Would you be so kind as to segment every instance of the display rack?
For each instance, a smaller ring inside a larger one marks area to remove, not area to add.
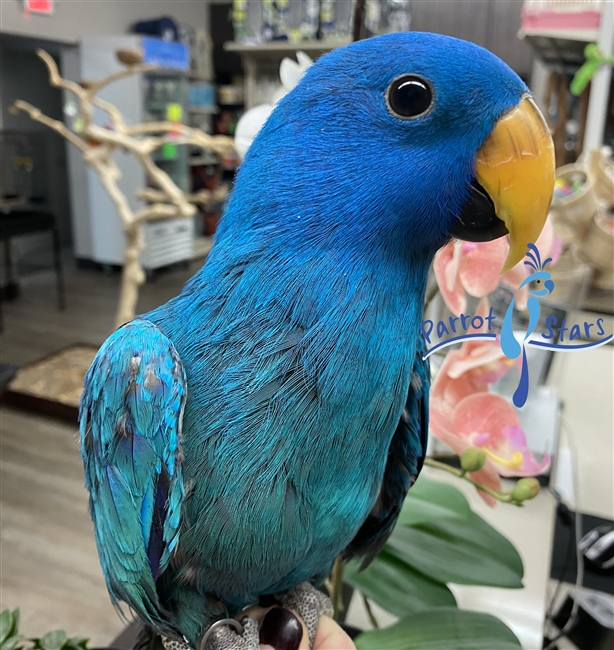
[[[331,40],[305,41],[298,43],[293,43],[289,41],[277,41],[259,44],[239,43],[231,41],[224,44],[224,49],[229,52],[234,52],[242,56],[245,79],[245,108],[249,109],[262,103],[268,103],[270,99],[269,95],[272,88],[279,83],[279,69],[280,61],[285,57],[295,57],[297,51],[302,51],[314,59],[334,49],[348,45],[350,40]]]
[[[600,10],[599,27],[567,28],[548,29],[543,27],[533,29],[525,28],[519,32],[519,37],[525,40],[532,48],[539,59],[548,66],[559,71],[574,72],[585,62],[584,49],[588,43],[596,42],[602,55],[607,57],[612,55],[614,38],[614,4],[611,0],[592,4]],[[592,81],[586,121],[584,140],[584,149],[593,149],[602,146],[607,109],[609,99],[612,65],[604,65],[597,72]]]

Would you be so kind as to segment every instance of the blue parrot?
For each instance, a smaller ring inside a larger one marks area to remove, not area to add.
[[[547,215],[554,177],[552,146],[544,121],[520,78],[497,57],[472,43],[429,33],[397,33],[360,41],[321,57],[276,108],[247,153],[206,263],[176,298],[122,326],[101,347],[86,377],[80,412],[81,448],[100,561],[113,602],[125,602],[146,622],[169,637],[186,639],[194,648],[212,624],[267,595],[289,591],[303,582],[322,583],[337,556],[362,558],[365,567],[390,536],[405,496],[421,470],[426,448],[430,374],[419,335],[427,273],[435,252],[453,236],[478,242],[510,234],[508,267],[516,263],[539,233]]]

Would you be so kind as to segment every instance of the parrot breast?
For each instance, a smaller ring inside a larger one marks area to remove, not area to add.
[[[187,590],[208,591],[239,608],[257,600],[259,595],[285,590],[307,579],[326,577],[337,554],[350,542],[370,512],[380,489],[391,439],[399,421],[408,392],[427,264],[390,265],[384,260],[347,266],[329,252],[312,256],[308,265],[294,264],[275,269],[275,259],[260,260],[268,269],[265,276],[257,258],[230,268],[226,255],[212,256],[198,282],[202,290],[196,303],[189,285],[183,295],[147,316],[171,338],[187,371],[188,395],[183,423],[184,476],[191,491],[184,504],[182,530],[174,561],[177,583]]]

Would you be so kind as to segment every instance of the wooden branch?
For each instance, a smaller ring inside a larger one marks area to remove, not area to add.
[[[169,175],[154,163],[150,156],[137,154],[146,172],[153,181],[168,197],[168,199],[178,207],[180,216],[189,216],[194,213],[191,205],[186,201],[185,196],[182,190],[178,188]]]
[[[222,185],[212,191],[204,189],[194,193],[189,193],[185,195],[187,202],[194,204],[208,205],[213,202],[218,202],[223,200],[228,194],[228,186]],[[146,188],[137,191],[137,197],[141,200],[153,203],[167,200],[165,193],[151,188]]]
[[[84,128],[83,133],[89,138],[95,141],[111,145],[115,148],[123,148],[135,153],[147,154],[145,148],[141,145],[144,142],[130,137],[121,131],[107,129],[96,124],[92,124]]]
[[[64,125],[61,121],[53,119],[44,114],[41,110],[22,100],[16,100],[9,110],[12,114],[16,114],[20,110],[26,112],[34,120],[47,126],[55,131],[84,152],[89,149],[89,145],[82,139]]]
[[[135,218],[131,207],[126,197],[118,187],[117,182],[121,176],[118,168],[116,164],[111,158],[94,162],[94,166],[99,175],[102,185],[106,190],[117,209],[124,227],[124,232],[126,232],[131,228]]]
[[[190,214],[181,213],[178,205],[157,203],[146,207],[134,213],[134,221],[139,224],[145,222],[169,218],[183,217],[186,218],[194,215],[195,209],[193,205],[189,205]]]
[[[71,91],[77,95],[82,100],[87,100],[87,91],[78,84],[69,80],[62,78],[59,73],[55,60],[45,51],[39,48],[36,52],[38,56],[45,64],[47,68],[49,77],[49,81],[52,86],[66,89]]]
[[[145,243],[141,224],[133,223],[125,232],[126,242],[124,252],[124,263],[122,273],[120,296],[116,318],[116,328],[120,326],[134,318],[138,301],[139,289],[145,280],[145,274],[140,263],[140,255],[145,247]]]
[[[120,111],[111,103],[98,97],[92,97],[91,102],[96,106],[107,112],[115,129],[121,132],[125,132],[126,126]]]
[[[100,89],[118,80],[143,72],[150,72],[159,69],[159,66],[150,64],[137,64],[135,65],[131,65],[121,70],[115,72],[98,81],[91,82],[87,90],[88,94],[91,96],[95,95]]]
[[[218,135],[214,136],[206,134],[200,130],[182,124],[166,121],[161,122],[154,122],[139,124],[126,128],[126,135],[133,136],[148,134],[165,133],[181,133],[184,139],[173,139],[172,142],[179,144],[193,144],[217,153],[232,153],[235,151],[233,139],[227,136]],[[171,142],[168,138],[160,139],[160,144]]]

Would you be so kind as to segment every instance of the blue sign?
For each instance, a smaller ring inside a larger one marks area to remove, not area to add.
[[[190,59],[189,48],[186,44],[170,41],[165,41],[160,39],[148,37],[142,37],[143,61],[146,64],[158,65],[162,68],[170,69],[185,70],[190,70]]]

